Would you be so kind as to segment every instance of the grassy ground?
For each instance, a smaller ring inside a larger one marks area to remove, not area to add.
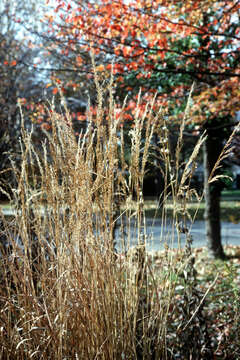
[[[240,200],[240,190],[238,189],[234,189],[232,190],[224,190],[222,193],[222,198],[226,198],[224,199],[228,198],[238,200]]]
[[[221,220],[236,223],[240,222],[240,200],[226,200],[223,196],[221,203]],[[199,205],[197,202],[187,203],[187,210],[189,214],[192,218],[195,217],[195,220],[204,220],[204,213],[205,205],[203,201]],[[153,200],[145,200],[145,208],[147,217],[153,217],[155,216],[160,217],[162,213],[162,209],[158,205],[157,201]],[[171,201],[169,201],[165,204],[165,208],[167,211],[168,216],[171,216],[173,211],[173,205]]]

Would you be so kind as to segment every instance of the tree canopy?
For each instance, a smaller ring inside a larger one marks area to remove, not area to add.
[[[207,114],[208,119],[227,116],[233,116],[240,107],[239,103],[240,53],[240,42],[239,27],[240,5],[238,1],[181,1],[148,0],[116,1],[98,1],[76,0],[68,2],[59,0],[53,12],[46,16],[49,27],[47,36],[49,40],[54,39],[48,48],[61,58],[59,65],[55,69],[57,74],[61,71],[71,72],[79,74],[86,73],[91,79],[91,64],[89,60],[89,52],[95,53],[98,72],[107,74],[112,68],[119,88],[119,93],[129,94],[133,101],[134,91],[141,86],[147,101],[156,91],[158,95],[156,105],[170,106],[174,100],[174,105],[180,105],[181,99],[186,98],[193,81],[197,82],[193,98],[194,103],[191,109],[191,121],[203,123]],[[82,85],[70,79],[68,85],[76,88]]]

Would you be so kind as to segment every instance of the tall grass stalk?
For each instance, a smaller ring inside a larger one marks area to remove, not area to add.
[[[21,169],[14,168],[18,186],[13,192],[16,215],[10,224],[2,214],[2,219],[6,246],[2,248],[0,297],[1,305],[0,330],[0,353],[2,359],[154,359],[171,358],[167,340],[169,315],[172,310],[176,281],[189,264],[191,255],[187,256],[172,257],[167,249],[162,261],[160,273],[156,273],[153,262],[146,252],[147,239],[142,190],[144,176],[149,154],[153,149],[152,134],[157,133],[160,153],[164,162],[165,185],[163,207],[170,187],[176,207],[172,221],[172,242],[177,228],[180,243],[180,217],[185,216],[186,208],[179,195],[189,193],[190,162],[194,162],[203,139],[201,138],[181,177],[174,167],[169,149],[167,124],[160,111],[153,112],[153,102],[147,105],[145,112],[141,113],[141,94],[139,96],[132,127],[129,133],[131,144],[127,144],[121,124],[123,120],[124,106],[118,119],[112,91],[112,79],[105,90],[95,73],[98,105],[96,119],[89,111],[87,127],[77,139],[71,124],[71,116],[65,104],[63,114],[57,113],[53,104],[49,112],[52,128],[51,132],[45,134],[46,138],[40,151],[32,140],[32,133],[22,128],[22,162]],[[167,213],[163,211],[162,226],[166,224]],[[137,247],[131,248],[132,236],[135,236]],[[108,107],[108,114],[104,112],[103,106]],[[108,103],[103,104],[107,93]],[[178,166],[180,155],[176,153]],[[179,142],[177,151],[182,150]],[[130,154],[127,161],[126,153]],[[176,263],[180,260],[181,267]]]

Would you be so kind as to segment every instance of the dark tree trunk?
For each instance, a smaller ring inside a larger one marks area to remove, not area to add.
[[[225,255],[223,249],[221,239],[221,230],[220,207],[220,199],[222,187],[221,180],[219,183],[218,181],[211,183],[208,182],[209,176],[220,154],[222,145],[220,140],[216,137],[208,134],[208,137],[204,144],[203,148],[204,170],[204,184],[205,206],[205,221],[207,244],[210,254],[216,258],[225,259]]]

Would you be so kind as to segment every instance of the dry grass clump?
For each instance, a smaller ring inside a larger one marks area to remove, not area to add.
[[[186,280],[193,275],[190,249],[174,257],[166,249],[161,276],[156,276],[153,263],[146,257],[146,233],[142,193],[143,179],[154,132],[158,134],[165,171],[166,188],[171,188],[176,207],[172,220],[173,228],[178,228],[177,236],[180,244],[180,234],[184,232],[184,223],[180,224],[187,211],[183,200],[179,201],[183,192],[190,195],[189,182],[194,166],[189,166],[194,162],[201,143],[201,138],[181,177],[173,168],[167,140],[167,127],[160,113],[154,113],[150,103],[141,117],[137,108],[130,136],[130,162],[126,161],[126,145],[123,130],[120,126],[121,116],[117,118],[110,84],[108,90],[108,117],[103,112],[103,91],[97,79],[98,109],[96,118],[92,119],[89,111],[87,127],[77,139],[72,128],[70,115],[66,107],[63,114],[59,114],[52,108],[50,113],[52,128],[51,133],[47,133],[41,151],[37,150],[32,140],[31,134],[22,129],[22,169],[14,168],[18,186],[13,201],[17,213],[11,223],[2,215],[4,246],[2,246],[0,300],[1,304],[0,327],[0,353],[2,359],[158,359],[171,358],[172,350],[167,346],[169,314],[172,310],[176,284],[183,273]],[[136,228],[137,247],[129,252],[131,240],[130,228]],[[186,329],[191,321],[191,308],[178,333]],[[133,193],[138,204],[134,211],[129,207]],[[187,294],[189,300],[193,295],[192,285]],[[163,211],[162,225],[165,224],[166,215]],[[187,233],[188,245],[192,242]],[[181,147],[179,141],[178,152]],[[139,96],[138,107],[141,101]]]

